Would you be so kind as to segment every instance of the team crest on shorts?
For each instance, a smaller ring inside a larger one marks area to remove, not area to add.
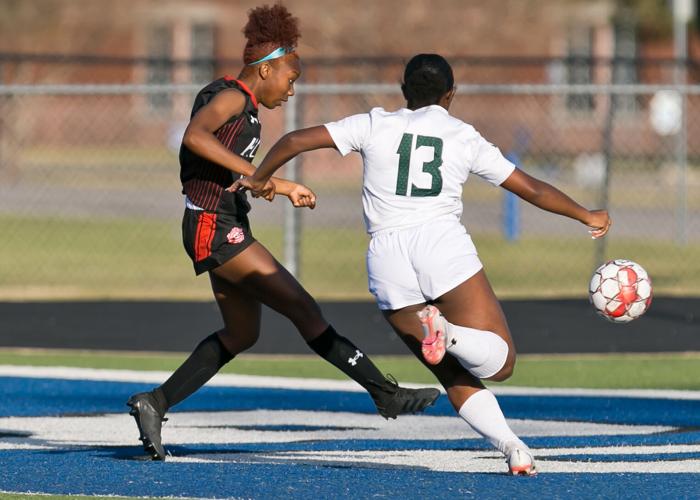
[[[228,243],[233,244],[237,244],[243,241],[245,237],[244,232],[241,228],[237,227],[233,227],[227,236]]]

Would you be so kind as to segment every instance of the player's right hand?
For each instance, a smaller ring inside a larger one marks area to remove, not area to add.
[[[301,184],[296,184],[289,193],[288,196],[294,207],[308,207],[314,210],[316,203],[316,194],[309,188]]]
[[[594,240],[603,237],[609,230],[612,224],[612,221],[609,216],[607,210],[594,210],[589,212],[589,217],[582,222],[591,228],[589,232]]]

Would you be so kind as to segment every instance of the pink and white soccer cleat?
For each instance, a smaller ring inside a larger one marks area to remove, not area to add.
[[[534,458],[529,450],[526,448],[515,446],[506,454],[506,461],[508,465],[510,475],[514,475],[533,476],[537,474]]]
[[[424,333],[424,338],[422,342],[422,353],[426,362],[432,365],[436,365],[442,361],[446,351],[447,322],[436,306],[428,305],[417,313]]]

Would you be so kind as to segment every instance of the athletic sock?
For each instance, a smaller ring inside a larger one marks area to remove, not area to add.
[[[194,350],[181,366],[160,386],[152,392],[157,402],[160,406],[162,416],[170,408],[185,399],[201,387],[209,380],[227,363],[234,358],[220,340],[217,333],[213,333],[200,342]]]
[[[493,332],[455,325],[446,321],[448,333],[447,343],[447,352],[457,358],[462,366],[479,378],[488,378],[499,372],[506,362],[508,351],[508,344],[499,336]]]
[[[309,347],[320,356],[338,368],[368,391],[374,397],[386,392],[385,388],[387,380],[366,355],[345,337],[341,336],[330,326],[318,337],[308,343]]]
[[[527,447],[513,432],[508,425],[497,401],[493,393],[486,389],[482,389],[468,398],[459,410],[460,416],[478,433],[485,438],[504,454],[513,446],[521,446],[527,449]]]

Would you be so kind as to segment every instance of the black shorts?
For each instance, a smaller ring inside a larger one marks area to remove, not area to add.
[[[245,214],[234,215],[226,213],[197,210],[186,208],[183,216],[182,229],[184,246],[193,263],[195,272],[198,275],[216,268],[243,251],[255,241],[250,228],[249,220]]]

